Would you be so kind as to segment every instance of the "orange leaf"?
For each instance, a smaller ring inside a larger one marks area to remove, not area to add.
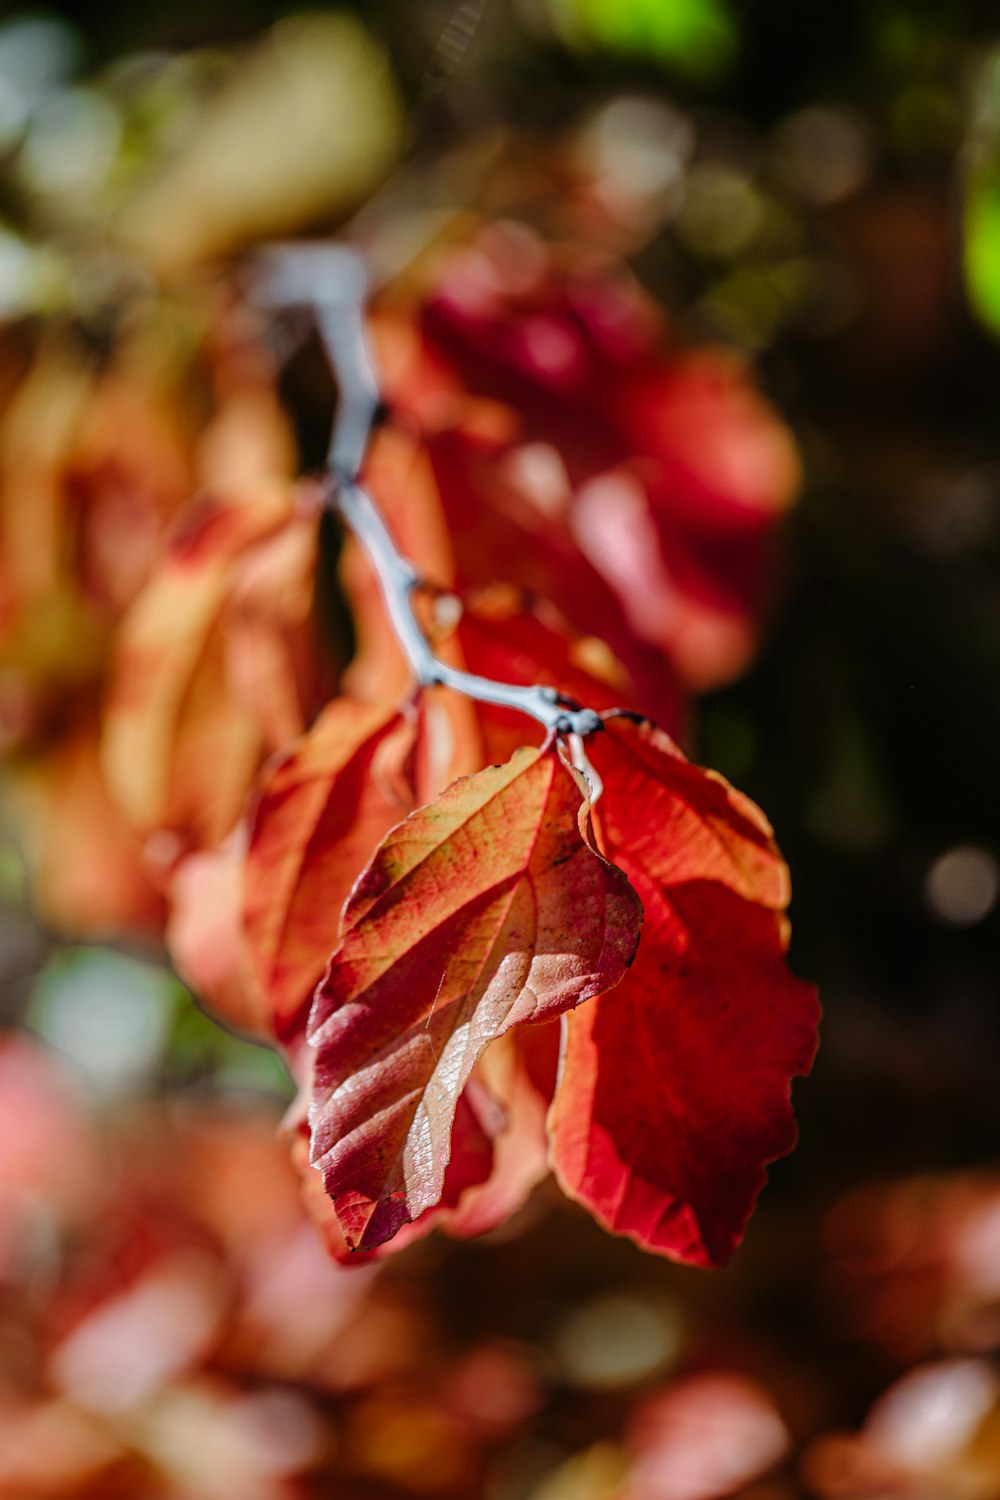
[[[61,933],[92,939],[129,936],[158,939],[165,914],[162,898],[151,880],[138,839],[109,795],[98,757],[98,726],[89,711],[80,712],[46,754],[37,758],[34,765],[12,780],[10,801],[12,814],[25,851],[35,908],[42,920]]]
[[[330,704],[307,735],[267,773],[254,813],[245,884],[245,928],[250,959],[257,981],[270,1001],[275,1032],[286,1039],[303,1025],[312,993],[338,940],[341,909],[376,844],[413,806],[413,793],[403,764],[411,750],[415,731],[397,712],[339,697]]]
[[[235,1029],[270,1041],[276,1032],[273,1008],[250,972],[242,923],[245,856],[241,839],[234,835],[216,849],[196,852],[179,860],[170,875],[169,890],[171,911],[164,935],[176,972],[212,1011]]]
[[[235,499],[203,498],[186,511],[160,566],[125,616],[116,646],[104,722],[103,762],[109,786],[131,822],[142,831],[168,827],[203,845],[217,843],[231,830],[267,744],[268,729],[238,666],[239,654],[227,633],[225,615],[231,600],[240,600],[243,571],[260,567],[255,545],[296,521],[294,493],[285,485],[273,485]],[[295,578],[301,575],[301,558],[295,550],[291,559]],[[289,561],[279,550],[275,563],[286,566]],[[236,609],[237,621],[245,617],[245,608]],[[285,628],[278,614],[273,629]]]
[[[619,983],[635,951],[642,910],[624,875],[603,861],[580,835],[588,812],[577,785],[553,753],[522,748],[507,763],[455,782],[433,805],[418,810],[386,838],[356,886],[342,918],[343,940],[316,995],[310,1024],[317,1071],[310,1115],[313,1161],[321,1170],[348,1242],[362,1249],[377,1245],[441,1199],[458,1097],[487,1044],[519,1023],[547,1019]]]

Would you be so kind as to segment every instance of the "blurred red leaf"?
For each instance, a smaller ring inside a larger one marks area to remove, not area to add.
[[[73,1076],[62,1068],[54,1055],[29,1036],[6,1033],[0,1036],[0,1280],[4,1280],[22,1256],[25,1263],[17,1267],[22,1273],[36,1270],[21,1238],[27,1222],[38,1217],[42,1204],[54,1220],[70,1222],[85,1218],[101,1195],[103,1165],[92,1122]]]
[[[104,1481],[108,1486],[102,1493],[113,1493],[116,1478],[109,1475],[127,1454],[126,1444],[95,1417],[60,1399],[34,1400],[23,1396],[15,1399],[6,1398],[0,1406],[0,1497],[4,1500],[51,1500],[52,1496],[64,1497],[79,1496],[83,1500],[95,1494],[95,1487]]]
[[[718,351],[686,352],[671,344],[659,312],[619,263],[550,249],[522,225],[493,226],[442,259],[415,315],[417,331],[394,309],[375,315],[375,334],[383,385],[397,420],[422,435],[451,542],[450,581],[464,586],[504,579],[552,601],[579,630],[598,630],[635,679],[644,709],[671,723],[674,673],[688,686],[711,686],[744,666],[753,645],[756,612],[769,573],[765,537],[796,494],[800,466],[791,434],[751,384],[744,363]],[[374,492],[385,509],[388,486],[373,472]]]
[[[693,1375],[652,1396],[634,1413],[630,1424],[629,1447],[634,1458],[621,1500],[709,1500],[739,1492],[748,1481],[770,1468],[784,1456],[791,1444],[787,1429],[766,1388],[745,1376],[724,1370]]]
[[[241,839],[237,833],[216,849],[195,852],[179,860],[169,876],[170,913],[164,937],[177,973],[212,1011],[235,1029],[269,1040],[277,1035],[274,1007],[251,971],[243,927],[243,902],[245,858]]]
[[[438,489],[425,448],[413,433],[388,425],[375,434],[365,463],[364,478],[399,548],[412,562],[420,578],[433,589],[449,587],[455,579],[452,547]],[[347,537],[340,569],[346,591],[350,599],[357,652],[344,677],[344,687],[356,696],[375,701],[394,698],[408,689],[409,669],[384,606],[381,587],[366,552],[352,537]],[[437,640],[441,634],[432,615],[421,620],[430,637]]]
[[[465,604],[454,633],[466,668],[475,674],[501,681],[553,687],[570,700],[596,710],[631,706],[637,696],[633,683],[604,643],[592,637],[584,639],[567,626],[555,610],[541,602],[534,604],[516,590],[498,585],[475,593]],[[529,728],[522,712],[480,702],[474,707],[482,730],[486,758],[495,761],[506,759],[524,741]]]

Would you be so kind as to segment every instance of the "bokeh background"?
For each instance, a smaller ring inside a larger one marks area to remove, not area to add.
[[[349,232],[397,264],[454,215],[506,216],[627,258],[682,340],[738,350],[797,438],[805,473],[799,501],[783,523],[753,662],[694,702],[689,745],[766,808],[794,873],[792,966],[821,985],[824,1042],[812,1076],[795,1089],[801,1144],[777,1166],[735,1264],[720,1274],[680,1270],[609,1238],[545,1188],[506,1230],[468,1246],[433,1237],[378,1270],[334,1270],[305,1221],[275,1125],[291,1091],[280,1062],[208,1020],[153,946],[72,942],[41,922],[13,832],[0,849],[0,1005],[8,1032],[0,1064],[0,1494],[12,1496],[300,1497],[484,1496],[484,1500],[791,1500],[992,1500],[1000,1495],[1000,797],[1000,19],[990,3],[740,3],[736,0],[373,1],[333,14],[227,0],[130,6],[91,0],[85,22],[57,5],[0,19],[0,381],[9,396],[50,319],[82,318],[92,338],[110,337],[109,304],[285,235]],[[23,772],[16,695],[5,694],[5,735]],[[306,462],[329,391],[299,425]]]

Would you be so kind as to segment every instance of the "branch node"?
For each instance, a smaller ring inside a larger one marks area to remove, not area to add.
[[[603,722],[598,714],[594,710],[588,709],[578,709],[566,717],[570,729],[560,732],[573,734],[581,737],[585,737],[598,731],[603,728]]]

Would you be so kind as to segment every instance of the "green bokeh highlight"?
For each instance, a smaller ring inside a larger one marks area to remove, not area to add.
[[[963,252],[965,279],[971,304],[977,316],[994,333],[1000,336],[1000,177],[982,174],[971,183],[966,199],[964,221]]]
[[[735,57],[738,40],[737,26],[727,7],[718,0],[549,0],[556,24],[573,45],[601,49],[657,63],[699,79],[710,79],[724,73]]]

